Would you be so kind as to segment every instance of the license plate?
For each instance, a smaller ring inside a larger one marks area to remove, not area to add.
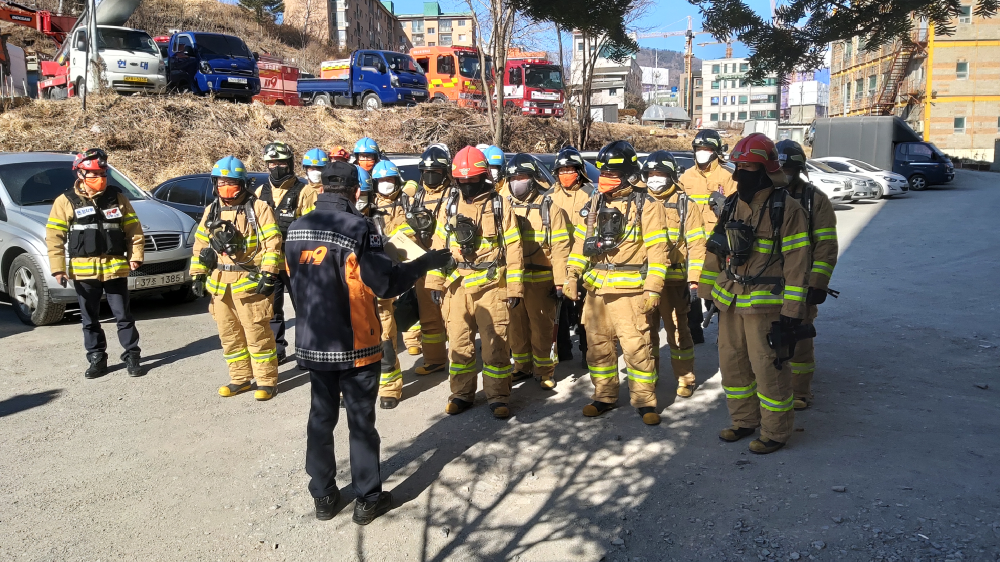
[[[227,81],[231,83],[240,84],[244,84],[244,85],[248,83],[248,80],[245,78],[227,78]]]
[[[420,91],[414,92],[414,97],[424,97],[426,94],[427,93]]]
[[[180,284],[186,282],[186,275],[181,271],[176,273],[134,277],[129,277],[129,290],[140,290]]]
[[[547,114],[551,114],[552,112],[552,110],[550,109],[545,109],[544,113]]]
[[[149,83],[149,79],[144,77],[125,76],[124,80],[125,82],[142,83]]]

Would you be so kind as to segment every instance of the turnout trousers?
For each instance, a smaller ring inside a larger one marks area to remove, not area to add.
[[[657,372],[659,368],[660,347],[659,330],[661,318],[663,323],[669,348],[672,368],[676,379],[683,379],[688,386],[695,383],[694,366],[694,344],[688,322],[688,313],[691,306],[690,292],[685,285],[667,285],[662,289],[659,307],[650,314],[652,351],[656,360]]]
[[[350,463],[353,489],[357,499],[365,501],[375,501],[382,490],[382,482],[380,472],[380,437],[375,426],[376,416],[375,407],[380,368],[377,362],[370,365],[339,371],[310,371],[311,401],[307,429],[306,471],[310,478],[308,486],[311,495],[315,498],[325,497],[337,491],[336,476],[337,472],[333,432],[340,418],[340,396],[343,395],[349,432]]]
[[[729,412],[734,426],[744,428],[761,427],[761,438],[787,443],[793,429],[794,416],[792,388],[792,374],[789,362],[785,362],[780,370],[773,365],[777,353],[768,346],[767,336],[772,324],[780,319],[778,311],[765,313],[736,314],[732,306],[719,313],[719,351],[722,385],[726,394]]]
[[[290,301],[292,294],[288,292],[289,282],[288,273],[282,269],[277,276],[277,281],[273,295],[273,315],[270,321],[270,326],[274,335],[278,356],[282,357],[286,355],[286,350],[288,343],[285,336],[286,330],[284,307],[286,292]]]
[[[402,395],[403,380],[397,353],[397,332],[393,305],[396,299],[378,299],[378,312],[380,320],[382,333],[382,348],[381,373],[378,392],[379,396],[401,399]]]
[[[483,366],[483,388],[489,403],[509,403],[512,383],[512,369],[508,339],[509,313],[505,302],[506,290],[502,287],[495,287],[473,294],[456,281],[448,290],[444,305],[449,341],[449,369],[451,392],[450,398],[457,398],[472,403],[477,389],[477,375],[475,341],[476,333],[480,335]]]
[[[447,363],[446,346],[446,334],[442,308],[433,301],[430,295],[430,290],[425,287],[425,278],[421,277],[415,284],[420,322],[412,329],[404,333],[403,338],[407,347],[421,347],[425,365],[438,365]]]
[[[278,369],[276,345],[269,323],[273,315],[271,298],[251,292],[233,294],[230,286],[222,295],[213,295],[209,307],[210,312],[217,322],[224,356],[228,365],[231,384],[243,384],[255,378],[258,386],[276,387],[278,378]]]
[[[524,284],[524,296],[520,305],[510,311],[509,339],[515,370],[533,374],[543,380],[552,379],[556,363],[552,357],[552,337],[555,326],[556,300],[554,296],[554,285],[552,281],[530,282]]]
[[[793,394],[795,398],[804,400],[810,403],[813,399],[813,395],[811,389],[811,384],[816,367],[814,349],[814,338],[798,341],[796,344],[794,356],[789,363],[792,372],[793,384]],[[804,322],[810,324],[813,322],[808,320]]]
[[[586,355],[591,377],[595,390],[591,400],[613,404],[617,402],[620,384],[615,340],[617,336],[622,348],[625,359],[631,405],[636,408],[656,407],[655,385],[657,378],[656,368],[651,343],[649,317],[641,312],[644,300],[641,293],[597,295],[589,291],[584,312],[588,347]]]
[[[108,304],[116,320],[118,339],[126,354],[130,352],[140,352],[139,335],[130,308],[130,297],[127,278],[118,278],[105,281],[93,280],[74,280],[73,285],[78,297],[84,336],[84,342],[87,353],[106,353],[107,339],[100,322],[101,297],[106,294]]]
[[[704,312],[702,299],[698,298],[691,301],[687,318],[688,327],[693,339],[704,342],[704,330],[702,325],[704,320]]]

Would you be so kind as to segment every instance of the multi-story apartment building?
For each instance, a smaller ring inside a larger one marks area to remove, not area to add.
[[[897,115],[907,121],[913,129],[951,156],[993,161],[994,143],[1000,131],[1000,20],[976,18],[973,14],[973,3],[962,5],[962,14],[954,24],[956,32],[950,37],[936,37],[932,26],[918,22],[909,43],[898,42],[869,49],[857,38],[831,44],[830,116],[855,115]]]
[[[361,49],[378,49],[382,50],[407,51],[411,45],[407,36],[399,20],[394,13],[394,5],[392,1],[366,0],[285,0],[284,23],[300,29],[307,35],[321,41],[326,41],[346,51]]]
[[[593,78],[590,91],[592,105],[608,106],[615,105],[620,109],[626,108],[626,93],[638,97],[642,95],[642,71],[633,53],[621,64],[599,55],[593,66]],[[583,72],[585,41],[581,33],[573,32],[573,54],[571,64],[570,85],[573,96],[578,96],[583,88]],[[589,41],[589,51],[592,56],[599,41]]]
[[[781,123],[808,125],[818,118],[827,116],[829,101],[829,84],[815,79],[814,73],[798,73],[790,77],[788,84],[782,87],[781,110]]]
[[[420,14],[401,14],[396,16],[411,46],[477,46],[476,32],[471,12],[462,12],[446,13],[442,11],[437,1],[424,2],[424,11]]]
[[[710,128],[735,124],[751,119],[779,119],[780,89],[778,78],[771,76],[766,78],[763,85],[752,85],[745,77],[749,69],[748,59],[744,58],[725,58],[702,61],[702,78],[705,85],[702,101],[702,127]]]

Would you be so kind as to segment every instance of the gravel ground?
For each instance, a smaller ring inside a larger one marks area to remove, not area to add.
[[[1000,406],[997,370],[1000,323],[995,302],[997,234],[990,228],[1000,204],[1000,175],[960,171],[952,185],[883,202],[864,202],[838,210],[842,256],[832,285],[844,294],[820,310],[815,406],[796,415],[796,435],[785,449],[768,457],[748,454],[747,443],[721,444],[715,434],[729,423],[717,372],[714,327],[697,351],[698,390],[692,399],[674,399],[672,383],[659,389],[665,423],[647,428],[622,396],[620,408],[595,421],[581,416],[592,386],[576,360],[558,366],[558,390],[547,394],[530,381],[515,386],[512,420],[493,421],[481,395],[475,408],[458,417],[445,417],[446,375],[406,376],[405,399],[395,411],[379,411],[384,479],[395,499],[394,510],[365,529],[352,524],[345,426],[336,431],[345,507],[331,522],[316,521],[303,467],[309,380],[292,365],[283,365],[279,395],[269,403],[256,403],[249,394],[222,400],[214,390],[227,380],[217,335],[204,301],[173,308],[154,298],[134,303],[150,374],[130,380],[122,368],[98,380],[86,381],[78,318],[34,331],[20,324],[7,305],[0,306],[0,337],[7,354],[0,367],[0,467],[5,483],[0,499],[0,560],[518,560],[522,561],[785,560],[999,560],[1000,556]]]

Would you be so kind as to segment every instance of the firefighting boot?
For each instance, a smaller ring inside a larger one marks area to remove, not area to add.
[[[616,404],[613,404],[596,401],[583,407],[583,415],[587,417],[596,417],[616,407]]]
[[[776,451],[782,448],[786,444],[777,441],[769,440],[755,439],[749,444],[749,449],[752,453],[759,454],[768,454]]]
[[[407,350],[409,355],[414,356],[420,355],[422,353],[422,349],[420,347],[416,346],[410,346]]]
[[[452,398],[446,406],[445,412],[450,415],[456,415],[461,413],[472,407],[473,403],[457,398]]]
[[[794,410],[799,411],[807,409],[810,407],[810,403],[806,400],[798,398],[794,398],[793,405]]]
[[[727,442],[735,442],[752,435],[756,432],[756,428],[743,428],[734,426],[720,431],[719,436],[720,439]]]
[[[380,398],[380,409],[393,409],[397,407],[399,403],[398,398],[384,396]]]
[[[414,373],[421,376],[430,374],[444,370],[448,366],[444,363],[440,364],[425,364],[419,367],[415,368]]]
[[[84,374],[86,379],[92,379],[100,377],[107,373],[107,354],[102,352],[94,352],[86,354],[89,365]]]
[[[532,374],[522,371],[515,371],[512,376],[512,382],[519,382],[527,379],[532,377]]]
[[[659,425],[661,420],[659,415],[654,407],[644,407],[636,409],[637,411],[646,425]]]
[[[542,389],[548,390],[552,390],[556,387],[556,382],[554,379],[553,375],[548,375],[542,377],[539,382]]]
[[[333,494],[320,498],[314,498],[315,510],[316,519],[324,521],[332,519],[335,514],[335,509],[340,500],[340,492],[335,490]]]
[[[220,387],[218,390],[219,395],[223,397],[230,397],[249,391],[251,388],[251,381],[237,384],[230,384]]]
[[[140,363],[141,359],[140,352],[134,351],[123,353],[122,358],[125,363],[128,375],[131,377],[141,377],[144,373]]]
[[[276,386],[258,386],[256,392],[255,390],[254,396],[257,401],[266,401],[271,399],[276,393]]]
[[[678,386],[676,392],[677,395],[681,397],[692,397],[695,386],[695,376],[689,374],[680,377],[678,380]]]
[[[509,408],[507,404],[499,403],[493,403],[489,405],[494,417],[498,419],[504,419],[509,418],[510,412]]]

